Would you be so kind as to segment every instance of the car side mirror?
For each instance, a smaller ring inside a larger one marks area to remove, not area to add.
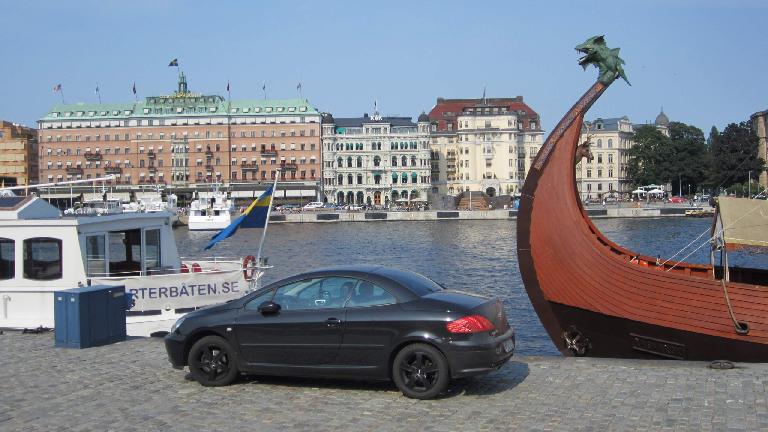
[[[264,315],[269,315],[278,313],[281,309],[280,305],[274,302],[270,301],[265,301],[258,307],[258,311],[259,311]]]

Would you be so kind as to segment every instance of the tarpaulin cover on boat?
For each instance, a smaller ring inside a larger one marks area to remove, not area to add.
[[[768,251],[768,201],[742,198],[718,197],[718,214],[715,225],[715,237],[720,237],[728,249],[737,249],[743,247],[756,247],[763,248]],[[722,228],[722,235],[718,234]]]

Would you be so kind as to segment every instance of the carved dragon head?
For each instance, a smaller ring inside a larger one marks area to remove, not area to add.
[[[576,46],[575,48],[577,52],[584,54],[579,60],[579,64],[586,70],[587,66],[591,64],[598,68],[599,72],[598,81],[606,85],[610,85],[615,80],[620,77],[630,84],[626,76],[622,66],[625,62],[619,57],[620,48],[611,49],[605,44],[604,35],[590,37],[583,43]]]

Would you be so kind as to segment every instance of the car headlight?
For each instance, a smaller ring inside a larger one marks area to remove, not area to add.
[[[172,325],[170,332],[173,333],[179,328],[186,318],[186,316],[184,316],[180,318]]]

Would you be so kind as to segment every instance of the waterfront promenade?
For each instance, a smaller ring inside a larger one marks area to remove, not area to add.
[[[609,430],[679,430],[704,431],[735,430],[768,430],[768,364],[739,364],[736,369],[723,371],[708,369],[706,363],[541,357],[516,357],[502,369],[487,376],[455,383],[446,397],[428,402],[405,399],[392,384],[281,378],[246,378],[226,388],[206,388],[184,378],[184,373],[169,367],[161,339],[135,339],[109,346],[81,350],[53,348],[53,334],[27,335],[11,332],[0,337],[0,431],[106,431],[231,430],[278,431],[295,430],[318,431],[400,431]]]

